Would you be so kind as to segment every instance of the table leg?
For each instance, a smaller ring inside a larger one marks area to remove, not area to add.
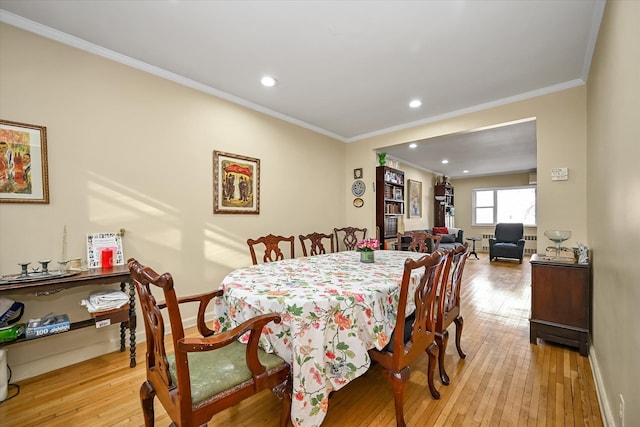
[[[120,352],[124,352],[126,350],[125,339],[125,329],[127,328],[127,324],[121,321],[120,326]],[[123,293],[125,290],[125,283],[120,283],[120,289]],[[130,314],[129,312],[129,316],[130,318]]]
[[[125,330],[129,329],[130,347],[130,367],[132,368],[136,366],[136,339],[135,334],[136,324],[135,301],[135,288],[133,283],[129,283],[129,317],[128,322],[122,322],[120,325],[120,352],[126,351]],[[124,282],[119,285],[124,293],[126,285]]]
[[[130,367],[132,368],[136,366],[136,337],[135,333],[137,320],[136,318],[135,305],[135,287],[133,283],[130,283],[129,286],[129,320],[128,325],[130,340]]]
[[[476,240],[472,240],[472,251],[471,251],[469,256],[474,255],[477,261],[478,259],[479,261],[478,253],[477,255],[476,248]]]

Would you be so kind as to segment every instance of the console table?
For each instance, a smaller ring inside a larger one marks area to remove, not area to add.
[[[543,255],[535,254],[530,258],[532,277],[530,332],[530,340],[531,344],[537,344],[537,338],[578,348],[582,356],[588,356],[590,324],[591,301],[590,278],[590,264],[569,263],[544,259]]]
[[[129,306],[128,319],[120,324],[120,352],[125,351],[125,330],[129,329],[130,349],[130,367],[136,367],[136,340],[135,335],[136,323],[135,300],[135,289],[130,277],[129,268],[125,265],[104,269],[91,269],[71,276],[28,282],[5,284],[0,284],[0,295],[32,294],[36,296],[45,296],[52,295],[67,289],[91,285],[106,285],[120,283],[120,288],[124,293],[128,283]],[[88,319],[71,323],[70,328],[72,330],[88,327],[95,326],[95,319]],[[23,336],[17,340],[0,343],[0,348],[6,346],[27,341]],[[55,333],[42,338],[55,337]]]

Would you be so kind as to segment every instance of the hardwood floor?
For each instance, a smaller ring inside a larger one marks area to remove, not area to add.
[[[480,260],[468,259],[465,269],[462,291],[462,314],[465,320],[462,345],[467,355],[465,361],[458,358],[454,343],[455,330],[452,324],[445,362],[452,385],[444,386],[435,380],[442,397],[436,402],[429,394],[426,377],[426,356],[414,364],[405,395],[405,419],[410,426],[603,426],[589,361],[574,350],[540,341],[537,346],[529,345],[530,265],[527,258],[522,264],[508,261],[489,263],[487,254],[480,254]],[[138,367],[129,369],[128,352],[116,352],[20,382],[20,395],[0,404],[0,426],[143,426],[138,391],[144,379],[144,346],[138,345]],[[391,388],[379,366],[373,366],[368,372],[331,396],[328,413],[323,426],[396,426]],[[218,415],[209,424],[217,426],[278,426],[281,404],[268,390]],[[156,400],[156,425],[165,426],[171,422]]]

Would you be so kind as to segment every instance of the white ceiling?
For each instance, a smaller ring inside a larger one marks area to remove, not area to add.
[[[328,1],[266,1],[124,0],[0,0],[0,21],[13,25],[127,64],[347,142],[584,84],[587,76],[605,0]],[[262,87],[258,81],[265,73],[275,76],[279,84],[273,88]],[[469,150],[461,144],[449,145],[450,159]],[[408,102],[416,97],[424,103],[417,109],[408,108]],[[502,138],[512,144],[516,137]]]
[[[389,158],[401,160],[405,163],[443,175],[455,178],[535,171],[537,163],[536,158],[536,123],[535,119],[531,119],[482,129],[476,129],[465,132],[417,141],[417,147],[411,148],[409,142],[377,150],[379,152],[386,152]],[[442,160],[447,160],[448,164],[443,164]]]

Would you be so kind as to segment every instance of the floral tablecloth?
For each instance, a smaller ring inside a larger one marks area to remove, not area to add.
[[[375,251],[375,263],[361,263],[358,252],[346,251],[338,253],[293,259],[256,265],[236,270],[227,275],[223,281],[224,297],[214,304],[214,330],[219,331],[227,330],[248,319],[264,313],[279,313],[282,317],[281,324],[269,323],[262,333],[261,344],[266,351],[276,353],[291,364],[293,373],[292,423],[297,426],[320,426],[328,409],[328,396],[331,391],[339,389],[368,370],[370,361],[367,350],[374,347],[381,349],[388,343],[395,324],[400,285],[405,260],[409,257],[416,259],[425,254],[395,251]],[[413,311],[414,307],[411,303],[407,312]],[[415,276],[411,282],[415,286]]]

